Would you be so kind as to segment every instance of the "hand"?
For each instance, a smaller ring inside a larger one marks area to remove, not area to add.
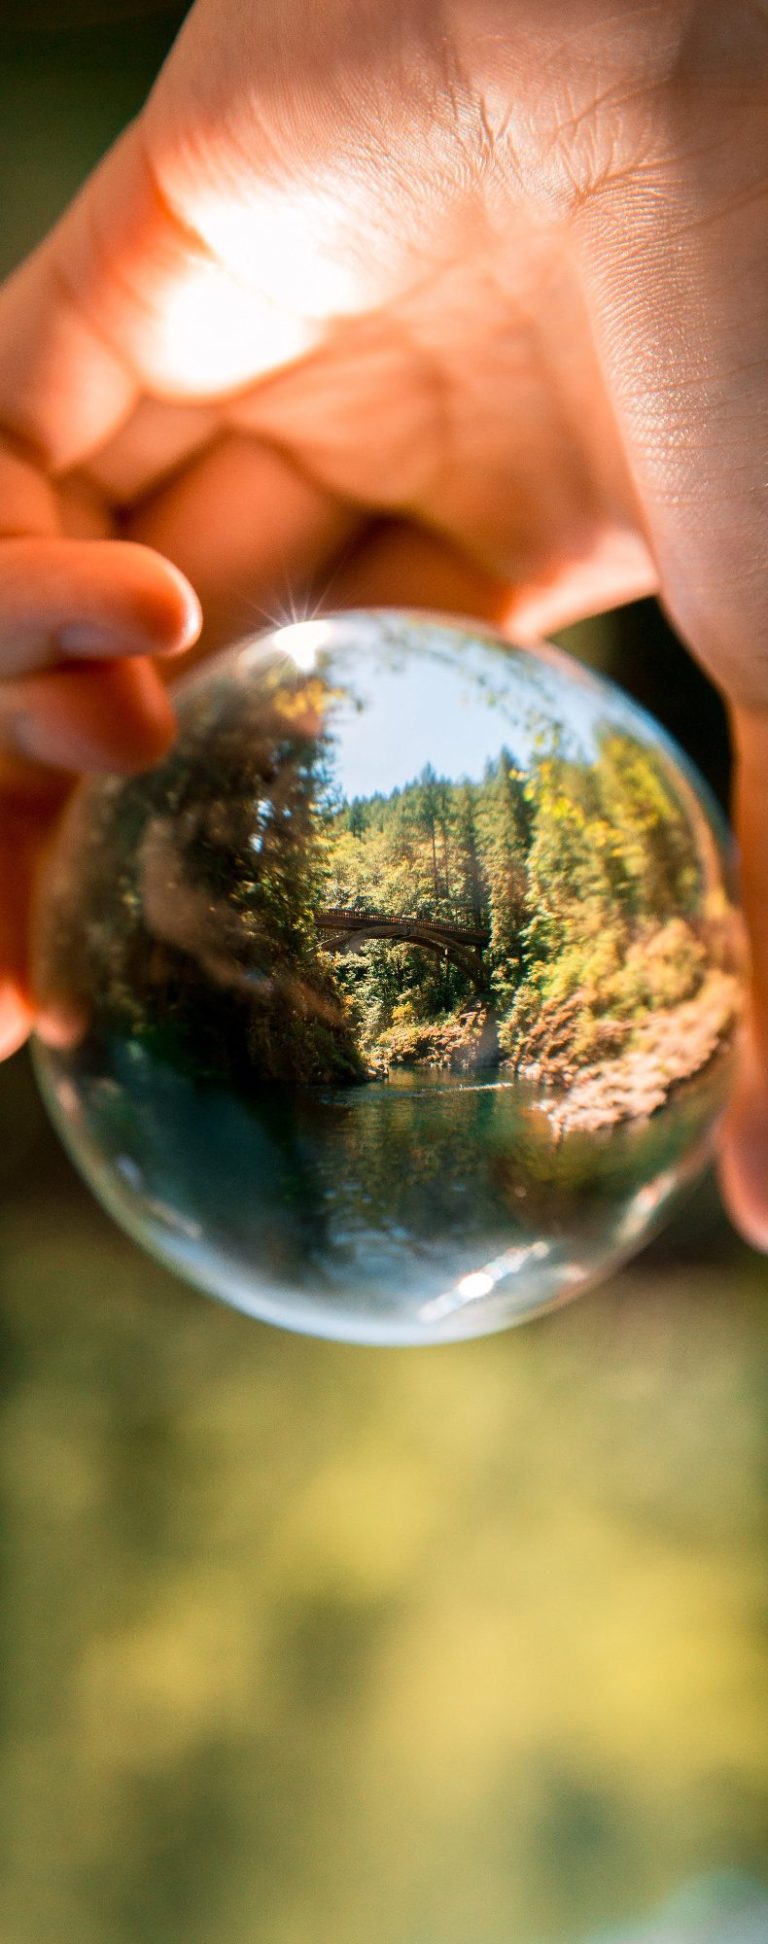
[[[194,580],[212,644],[298,605],[385,600],[478,612],[524,637],[653,588],[731,703],[741,778],[737,801],[754,961],[754,1049],[731,1121],[724,1162],[725,1189],[743,1230],[768,1248],[768,626],[765,538],[768,399],[768,15],[762,0],[737,0],[726,18],[714,0],[565,0],[361,0],[197,1],[145,109],[0,301],[0,421],[8,438],[3,497],[14,534],[0,563],[0,667],[7,669],[22,632],[38,644],[23,666],[40,668],[60,620],[76,620],[109,555],[115,590],[83,611],[121,631],[124,604],[147,619],[155,589],[165,620],[151,646],[180,646],[195,633],[191,601],[168,561]],[[130,676],[134,728],[117,750],[113,684],[129,677],[128,662],[86,670],[82,661],[60,673],[11,676],[5,743],[66,766],[145,759],[169,727],[148,666]],[[30,1018],[23,966],[25,896],[19,858],[42,841],[52,774],[7,754],[4,1046],[19,1042]],[[34,599],[4,603],[18,545],[38,548]],[[75,505],[81,532],[120,535],[123,548],[49,539]],[[59,600],[53,625],[44,598],[46,547],[58,547]]]

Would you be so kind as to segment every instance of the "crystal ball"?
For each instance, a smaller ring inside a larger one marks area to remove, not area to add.
[[[95,1195],[134,1238],[193,1283],[260,1318],[313,1333],[371,1343],[433,1342],[489,1332],[569,1298],[640,1246],[708,1156],[729,1076],[743,981],[741,925],[730,890],[725,835],[705,786],[659,727],[616,688],[553,648],[518,649],[482,626],[407,612],[359,611],[282,627],[233,648],[178,685],[179,740],[150,774],[85,781],[66,809],[38,902],[34,971],[41,1010],[35,1065],[54,1120]]]

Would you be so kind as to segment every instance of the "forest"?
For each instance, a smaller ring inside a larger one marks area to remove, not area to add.
[[[598,729],[591,754],[577,755],[549,724],[541,729],[524,764],[504,745],[479,780],[448,779],[428,766],[403,788],[348,800],[338,791],[330,694],[320,678],[296,676],[233,698],[202,696],[168,762],[149,776],[94,788],[81,807],[76,899],[72,905],[63,873],[47,926],[55,963],[67,966],[67,1006],[104,1030],[128,1032],[201,1074],[223,1074],[244,1090],[288,1081],[301,1086],[362,1083],[401,1064],[449,1069],[500,1068],[563,1090],[583,1071],[643,1046],[648,1021],[694,1000],[729,946],[729,912],[707,827],[660,751],[608,722]]]
[[[536,1070],[551,1083],[629,1043],[632,1031],[654,1009],[672,1007],[694,997],[707,970],[712,940],[702,928],[705,889],[688,816],[656,751],[608,725],[598,734],[596,759],[588,761],[564,754],[551,734],[525,772],[505,747],[479,782],[451,782],[428,768],[403,790],[327,808],[321,818],[326,900],[331,907],[435,920],[485,938],[474,977],[465,966],[406,942],[373,940],[340,954],[335,972],[367,1055],[385,1064],[422,1061],[459,1066],[480,1061]]]

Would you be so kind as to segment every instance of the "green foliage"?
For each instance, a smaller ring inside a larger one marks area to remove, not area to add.
[[[564,754],[558,738],[543,732],[533,765],[524,773],[505,747],[480,783],[449,782],[427,767],[415,781],[386,799],[379,794],[327,812],[324,897],[329,907],[484,928],[487,937],[478,978],[412,944],[364,942],[337,959],[335,973],[369,1057],[385,1042],[388,1056],[428,1058],[440,1038],[421,1029],[465,1016],[480,988],[494,1000],[498,1028],[497,1053],[518,1063],[560,1052],[576,1066],[627,1040],[627,1030],[653,1007],[672,1006],[694,995],[706,971],[706,953],[695,923],[702,875],[687,813],[675,793],[662,757],[632,736],[605,726],[592,762]]]
[[[49,935],[54,960],[67,966],[69,1010],[91,1012],[95,993],[101,1030],[132,1033],[180,1066],[240,1083],[359,1081],[365,1073],[331,965],[320,947],[315,918],[324,880],[324,815],[320,807],[328,788],[325,745],[318,729],[324,692],[317,681],[298,678],[223,704],[218,688],[203,692],[186,720],[184,737],[160,770],[126,783],[98,788],[83,801],[75,844],[76,871],[54,885]]]
[[[624,1041],[651,1008],[673,1006],[693,996],[706,972],[707,953],[701,934],[702,870],[688,810],[677,798],[663,756],[631,736],[605,725],[590,758],[576,758],[548,728],[525,771],[505,746],[479,782],[441,778],[430,765],[403,788],[347,802],[338,797],[325,721],[331,693],[319,677],[281,672],[250,696],[203,689],[187,715],[184,738],[160,771],[124,784],[97,788],[82,809],[75,873],[54,889],[53,952],[69,969],[68,1010],[79,1017],[95,994],[105,1030],[129,1030],[178,1063],[242,1083],[346,1084],[399,1060],[461,1066],[482,1037],[482,1063],[530,1066],[555,1079]],[[384,937],[317,923],[336,911],[400,926]],[[405,922],[449,929],[414,938]]]

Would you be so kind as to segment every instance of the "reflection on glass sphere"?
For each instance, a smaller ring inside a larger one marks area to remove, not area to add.
[[[705,1156],[726,1085],[739,1002],[741,937],[711,806],[685,760],[627,698],[554,650],[516,651],[478,626],[372,611],[290,626],[232,650],[179,688],[180,736],[169,758],[148,776],[85,783],[69,805],[40,902],[35,972],[43,1011],[37,1066],[53,1114],[88,1182],[128,1231],[194,1282],[258,1316],[299,1329],[369,1342],[431,1342],[491,1331],[570,1296],[640,1245]]]

